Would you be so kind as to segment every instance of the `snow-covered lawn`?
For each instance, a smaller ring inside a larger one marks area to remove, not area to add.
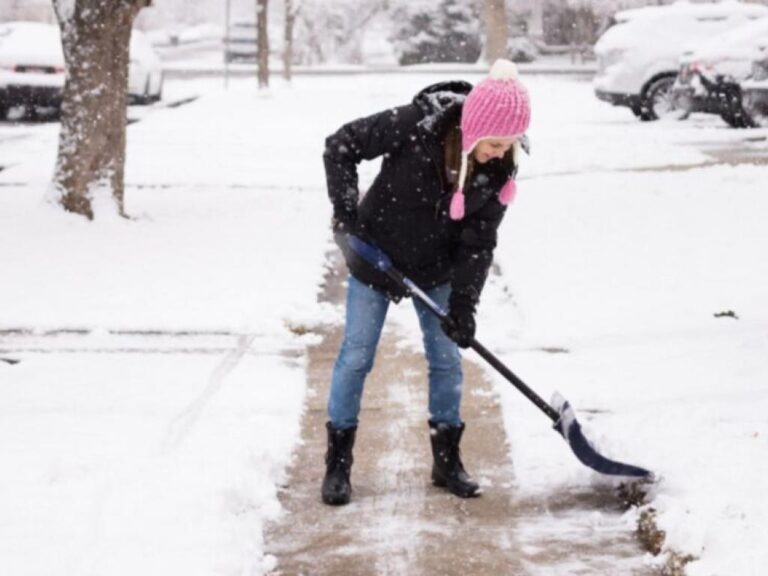
[[[537,114],[532,132],[534,154],[522,173],[517,202],[505,220],[497,260],[502,272],[484,306],[480,332],[521,375],[547,399],[556,388],[575,404],[593,437],[610,455],[649,467],[661,478],[649,497],[670,546],[701,559],[688,566],[690,575],[759,575],[768,569],[764,530],[768,515],[762,480],[768,471],[768,301],[768,199],[765,194],[768,177],[766,131],[729,131],[718,118],[696,117],[691,123],[639,124],[624,110],[613,110],[593,100],[580,86],[544,81],[533,85]],[[566,444],[546,426],[546,419],[501,380],[520,493],[563,489],[598,479],[568,454]],[[762,155],[763,165],[716,166],[687,170],[669,168],[711,161],[702,151],[720,147]],[[568,350],[561,354],[543,353],[542,348]],[[714,317],[732,310],[739,318]],[[557,97],[546,99],[548,83]],[[659,170],[626,171],[655,165]]]
[[[61,213],[42,201],[55,156],[57,126],[0,126],[0,357],[21,360],[17,365],[0,362],[0,559],[14,575],[73,574],[260,574],[270,566],[261,542],[262,522],[280,512],[275,493],[298,435],[303,395],[302,330],[338,316],[315,305],[330,240],[321,156],[324,136],[349,119],[406,101],[422,86],[445,77],[427,75],[300,78],[260,95],[249,80],[233,82],[228,92],[212,81],[169,83],[166,95],[201,94],[187,106],[136,111],[141,120],[129,127],[127,208],[135,220],[99,219],[91,224]],[[768,254],[766,166],[696,166],[712,160],[704,150],[737,147],[768,156],[767,131],[729,131],[717,118],[697,117],[682,124],[638,123],[629,112],[599,103],[584,80],[528,77],[533,99],[532,155],[521,168],[518,197],[503,225],[497,259],[500,275],[492,276],[481,306],[479,337],[545,398],[557,388],[574,404],[588,433],[610,455],[652,468],[660,479],[649,497],[672,547],[701,558],[689,566],[691,575],[762,574],[768,567],[763,535],[768,509],[760,489],[768,464],[768,383]],[[539,412],[500,380],[520,495],[576,488],[599,480],[578,464]],[[409,305],[394,314],[414,331]],[[739,318],[713,316],[732,309]],[[360,171],[369,181],[375,164]],[[193,344],[174,350],[186,336]],[[45,331],[80,330],[52,336]]]

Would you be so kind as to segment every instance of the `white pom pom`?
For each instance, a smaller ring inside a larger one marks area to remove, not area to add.
[[[490,77],[494,79],[501,80],[518,79],[518,70],[516,65],[511,61],[504,59],[497,59],[494,63],[490,71]]]

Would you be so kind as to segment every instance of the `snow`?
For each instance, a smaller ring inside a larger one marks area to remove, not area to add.
[[[331,239],[321,154],[325,136],[348,120],[407,102],[423,86],[449,77],[428,74],[303,77],[258,93],[254,81],[231,81],[229,92],[213,81],[166,82],[166,100],[193,94],[201,97],[185,106],[133,109],[129,126],[126,205],[132,221],[100,216],[92,223],[64,214],[43,201],[56,155],[57,125],[0,125],[0,302],[0,357],[21,360],[15,365],[0,361],[0,551],[5,572],[16,574],[265,574],[275,563],[264,551],[263,524],[281,514],[276,495],[298,438],[305,384],[304,349],[322,323],[339,321],[339,310],[316,305]],[[516,201],[502,224],[496,264],[480,306],[478,337],[546,400],[557,390],[571,402],[587,436],[607,455],[651,468],[659,478],[648,496],[671,548],[698,557],[687,569],[695,576],[763,574],[768,566],[762,528],[768,523],[768,506],[760,488],[767,471],[768,345],[768,283],[765,166],[712,161],[723,151],[766,157],[768,130],[730,131],[718,119],[702,115],[687,122],[639,123],[627,112],[596,101],[588,81],[525,75],[533,103],[532,156],[523,156]],[[516,473],[513,492],[519,498],[608,484],[579,464],[540,412],[490,370],[501,395]],[[411,346],[421,342],[411,305],[393,307],[393,319],[406,328]],[[531,535],[557,529],[556,519],[544,517],[517,536],[521,542],[535,542]],[[369,162],[361,170],[362,181],[370,183],[377,165]],[[633,509],[624,520],[630,532],[639,512]],[[600,518],[583,518],[584,525],[600,525]],[[732,309],[739,318],[713,316]]]
[[[768,15],[768,8],[759,5],[734,2],[724,2],[713,4],[691,4],[684,1],[665,6],[655,6],[627,11],[621,14],[620,22],[607,30],[595,44],[595,54],[603,63],[600,74],[595,80],[596,88],[609,92],[639,95],[643,86],[656,74],[676,72],[679,65],[679,59],[693,46],[716,35],[738,27],[750,21]]]
[[[0,24],[0,64],[13,65],[20,63],[31,65],[53,66],[64,67],[64,60],[58,26],[33,22],[9,22]]]
[[[479,336],[497,344],[497,351],[544,399],[557,389],[573,403],[587,434],[606,454],[653,469],[660,479],[650,495],[670,547],[701,558],[689,566],[689,574],[762,574],[768,565],[760,528],[768,513],[760,480],[768,470],[764,456],[768,441],[768,390],[763,376],[768,368],[768,313],[764,296],[768,290],[768,267],[764,255],[768,240],[764,223],[768,210],[764,195],[765,166],[724,165],[688,170],[668,170],[669,166],[700,163],[693,139],[736,148],[735,134],[708,123],[635,124],[629,115],[614,109],[597,110],[588,96],[574,89],[559,96],[571,105],[566,109],[546,106],[546,82],[533,84],[534,116],[530,133],[537,151],[522,168],[517,200],[504,222],[497,258],[502,274],[485,295]],[[520,494],[552,491],[599,479],[576,462],[561,439],[546,428],[546,420],[502,381]],[[733,309],[740,319],[715,318],[713,314]],[[766,132],[749,134],[759,141],[764,158]],[[567,150],[577,150],[581,169],[575,168]],[[568,136],[555,147],[555,127]],[[641,165],[656,166],[659,170],[625,171]],[[604,117],[601,122],[584,122],[593,113]],[[560,354],[543,353],[543,348],[568,350]]]
[[[721,75],[740,81],[748,77],[751,72],[752,62],[760,59],[761,53],[768,45],[768,17],[764,17],[754,21],[710,38],[694,47],[682,60],[689,62],[697,62],[709,78]]]
[[[75,13],[76,5],[77,0],[56,0],[54,7],[59,21],[66,23],[72,19]]]

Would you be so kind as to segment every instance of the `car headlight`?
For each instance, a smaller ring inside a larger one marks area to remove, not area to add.
[[[597,56],[598,72],[604,72],[609,67],[621,61],[625,52],[624,50],[615,49],[598,54]]]

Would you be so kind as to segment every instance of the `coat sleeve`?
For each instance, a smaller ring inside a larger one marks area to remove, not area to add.
[[[383,155],[396,152],[402,144],[412,133],[414,128],[421,117],[421,112],[414,104],[387,110],[346,124],[327,138],[325,144],[324,161],[329,197],[334,207],[334,214],[340,218],[355,219],[359,195],[359,187],[357,165],[364,160],[370,160]]]
[[[449,303],[449,307],[466,306],[475,309],[479,301],[492,262],[494,250],[497,244],[497,232],[506,210],[506,206],[502,205],[494,195],[481,209],[471,215],[463,225],[458,246],[454,255],[454,263],[451,294]]]

